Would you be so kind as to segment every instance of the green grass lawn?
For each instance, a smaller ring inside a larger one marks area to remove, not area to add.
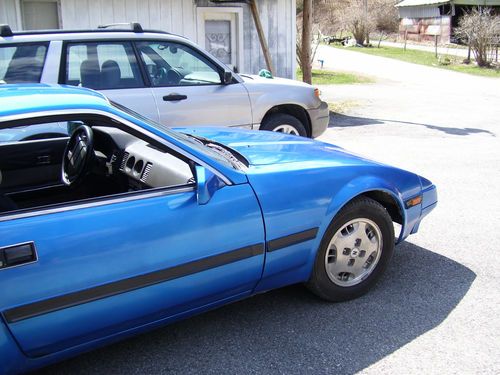
[[[356,47],[347,47],[351,51],[355,51],[368,54],[396,59],[417,64],[436,67],[471,74],[490,77],[496,77],[500,78],[500,68],[481,68],[473,64],[469,64],[467,65],[462,63],[463,58],[461,57],[446,55],[439,55],[440,58],[436,58],[433,52],[422,51],[407,49],[405,52],[403,48],[387,47],[384,46],[379,48],[373,47],[368,48]],[[446,57],[450,63],[449,65],[444,65],[440,63],[440,59],[443,61]],[[344,47],[333,47],[336,48],[346,48]]]
[[[371,83],[375,81],[367,77],[349,73],[337,72],[326,70],[313,69],[312,74],[312,84],[320,85],[337,84],[350,84],[367,83]],[[302,73],[299,68],[297,71],[297,80],[302,81]]]

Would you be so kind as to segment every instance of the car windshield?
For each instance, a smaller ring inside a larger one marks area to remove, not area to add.
[[[118,109],[134,117],[139,119],[145,123],[162,131],[171,137],[176,139],[181,142],[188,143],[190,147],[216,160],[221,163],[234,169],[242,169],[248,164],[241,160],[242,156],[226,146],[221,145],[217,143],[206,140],[206,142],[201,138],[192,136],[173,130],[166,126],[156,122],[120,104],[113,101],[109,102]]]

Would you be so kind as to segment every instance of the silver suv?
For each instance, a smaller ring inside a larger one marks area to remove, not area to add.
[[[221,62],[184,37],[158,31],[143,30],[139,24],[134,23],[131,30],[108,28],[72,31],[67,30],[14,32],[6,25],[0,25],[0,83],[31,83],[64,84],[86,87],[101,91],[112,100],[130,108],[141,114],[165,125],[178,127],[191,126],[235,126],[257,129],[277,131],[303,136],[316,137],[324,133],[329,121],[328,105],[320,100],[318,90],[307,84],[287,79],[263,77],[232,72]]]

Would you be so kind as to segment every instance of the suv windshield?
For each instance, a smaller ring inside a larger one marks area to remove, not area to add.
[[[40,80],[47,50],[47,43],[30,43],[28,44],[6,45],[0,45],[0,83],[38,83]]]

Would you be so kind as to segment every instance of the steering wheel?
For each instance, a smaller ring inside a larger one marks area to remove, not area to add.
[[[65,185],[72,186],[81,182],[90,169],[91,163],[94,157],[94,152],[93,133],[90,127],[85,125],[82,125],[74,130],[68,142],[64,151],[62,165],[62,180]]]

